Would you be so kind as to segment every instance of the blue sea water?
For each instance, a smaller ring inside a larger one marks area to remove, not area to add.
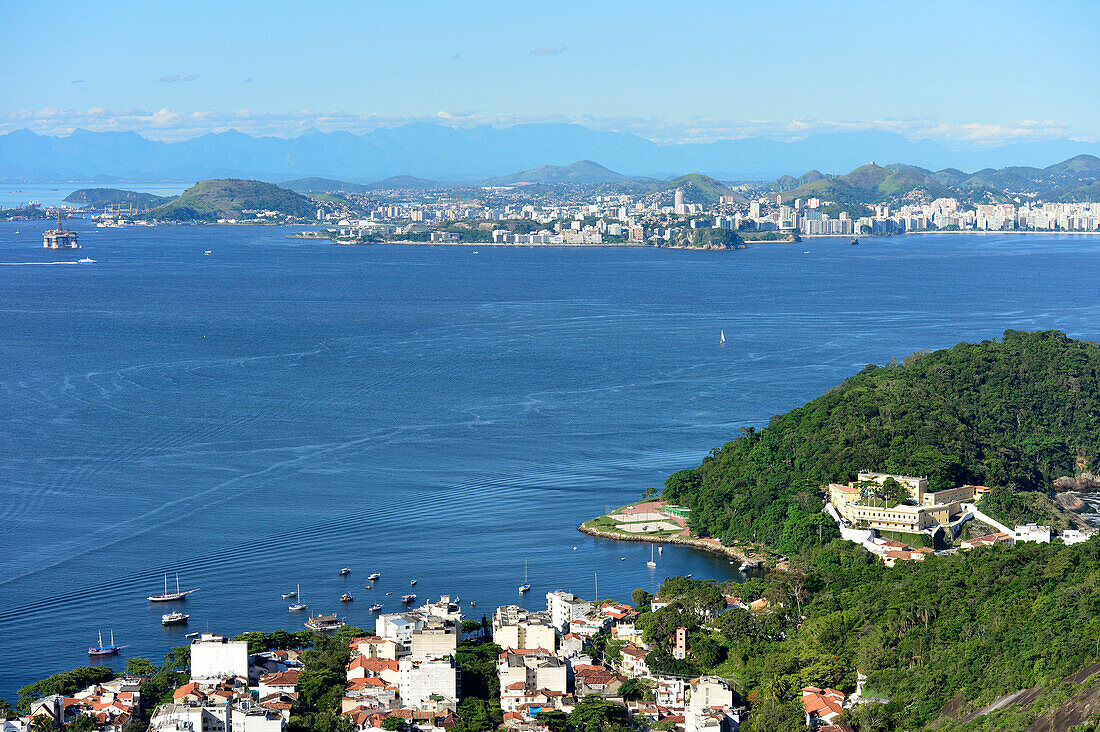
[[[592,539],[575,531],[581,521],[630,501],[738,433],[823,392],[866,365],[924,349],[999,336],[1007,328],[1057,328],[1086,339],[1100,338],[1100,301],[1096,300],[1100,237],[934,235],[865,240],[856,248],[835,240],[755,245],[743,251],[386,246],[342,247],[285,238],[286,229],[245,227],[94,228],[77,220],[84,248],[75,253],[42,251],[39,223],[0,222],[0,587],[0,696],[13,700],[18,686],[84,662],[98,630],[113,630],[125,654],[158,658],[190,630],[298,629],[304,617],[289,614],[280,594],[300,583],[306,604],[366,626],[374,600],[394,611],[415,577],[420,598],[457,593],[475,618],[514,601],[528,561],[533,591],[520,603],[538,607],[552,588],[578,592],[625,598],[635,586],[653,590],[666,575],[728,578],[735,569],[722,557],[670,546],[650,571],[648,545]],[[163,574],[179,572],[183,586],[202,588],[184,603],[191,625],[165,630],[145,596],[161,590]],[[75,260],[86,255],[96,264],[40,266],[25,263]],[[362,587],[371,571],[383,573],[374,590]],[[341,609],[337,598],[347,590],[357,599]]]

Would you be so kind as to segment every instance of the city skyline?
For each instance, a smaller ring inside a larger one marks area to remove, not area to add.
[[[137,131],[153,139],[177,140],[229,129],[260,135],[294,136],[311,129],[359,132],[419,120],[459,126],[557,121],[635,134],[659,142],[699,142],[760,136],[790,141],[821,132],[880,130],[963,149],[1042,139],[1100,140],[1100,103],[1079,72],[1095,57],[1089,33],[1100,18],[1096,5],[1069,0],[1039,7],[1021,2],[952,4],[884,5],[868,2],[752,5],[703,3],[674,8],[652,4],[586,6],[571,2],[524,7],[522,15],[502,2],[458,7],[433,1],[397,7],[345,2],[307,9],[287,2],[238,3],[227,9],[208,2],[149,10],[129,2],[104,2],[91,17],[62,2],[10,8],[9,21],[21,29],[0,52],[7,93],[0,108],[0,133],[23,128],[58,136],[76,129]],[[71,53],[42,54],[60,38]],[[33,58],[35,73],[13,73],[26,67]]]

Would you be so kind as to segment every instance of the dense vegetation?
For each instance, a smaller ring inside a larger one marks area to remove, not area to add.
[[[143,207],[147,205],[156,205],[166,200],[166,197],[158,196],[153,194],[119,189],[103,188],[91,188],[87,189],[79,189],[69,194],[64,200],[66,202],[88,204],[99,206],[106,205],[133,204]]]
[[[820,513],[823,484],[851,480],[861,469],[928,476],[933,490],[967,483],[993,486],[995,491],[988,504],[992,513],[1011,521],[1052,517],[1035,508],[1049,493],[1054,479],[1086,469],[1100,455],[1100,346],[1067,338],[1063,333],[1006,331],[1002,340],[959,345],[947,350],[918,354],[883,367],[869,366],[826,394],[789,413],[774,417],[764,430],[745,429],[739,437],[707,456],[699,467],[674,473],[666,482],[664,498],[692,507],[690,526],[696,534],[720,537],[726,544],[739,540],[758,541],[790,554],[812,545],[828,539],[834,530]]]
[[[798,691],[807,683],[854,692],[857,669],[869,676],[864,695],[887,699],[889,703],[860,706],[846,714],[860,732],[921,729],[935,725],[942,729],[1024,729],[1051,707],[1062,702],[1078,687],[1061,683],[1063,678],[1095,661],[1100,641],[1100,539],[1073,546],[1030,544],[994,547],[888,567],[858,547],[839,540],[809,552],[788,572],[775,572],[740,585],[672,578],[658,592],[672,604],[655,612],[643,612],[636,622],[655,649],[649,656],[650,667],[687,674],[710,672],[730,678],[753,706],[745,732],[805,729]],[[1010,705],[998,712],[965,723],[961,718],[1005,694],[1035,686],[1038,699],[1025,709]],[[748,600],[766,596],[773,608],[761,614],[733,608],[712,618],[720,589]],[[676,627],[688,627],[691,659],[674,662],[668,654]]]
[[[191,187],[178,197],[151,210],[146,216],[151,219],[173,221],[215,221],[219,219],[241,219],[245,210],[271,210],[286,216],[309,218],[314,216],[318,205],[307,197],[272,184],[259,181],[234,179],[213,179],[200,182]]]

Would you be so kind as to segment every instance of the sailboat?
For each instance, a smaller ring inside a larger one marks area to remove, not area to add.
[[[653,547],[651,544],[651,559],[647,562],[647,566],[651,568],[655,568],[657,566],[656,563],[653,558]]]
[[[111,632],[111,644],[105,647],[102,640],[102,632],[99,631],[98,642],[97,646],[89,647],[88,652],[90,656],[103,656],[114,655],[127,646],[118,646],[114,645],[113,630]]]
[[[726,341],[724,334],[724,330],[720,330],[720,345],[724,345]]]
[[[173,593],[168,593],[167,574],[164,575],[164,590],[163,594],[150,596],[147,599],[152,602],[165,602],[183,600],[188,595],[198,590],[199,588],[183,591],[180,590],[178,574],[176,572],[176,591]]]
[[[520,593],[524,593],[530,590],[531,586],[528,580],[528,563],[525,559],[525,574],[524,583],[520,585],[518,589]]]
[[[306,609],[305,605],[299,602],[300,603],[295,603],[288,606],[289,612],[297,612]],[[295,597],[298,597],[300,601],[300,584],[296,586]]]

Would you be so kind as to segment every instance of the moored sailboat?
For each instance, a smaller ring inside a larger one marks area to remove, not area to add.
[[[151,602],[165,602],[183,600],[188,595],[200,589],[196,588],[185,591],[180,590],[178,573],[176,573],[176,591],[171,593],[168,591],[167,574],[164,575],[164,592],[159,595],[153,595],[146,598]]]

